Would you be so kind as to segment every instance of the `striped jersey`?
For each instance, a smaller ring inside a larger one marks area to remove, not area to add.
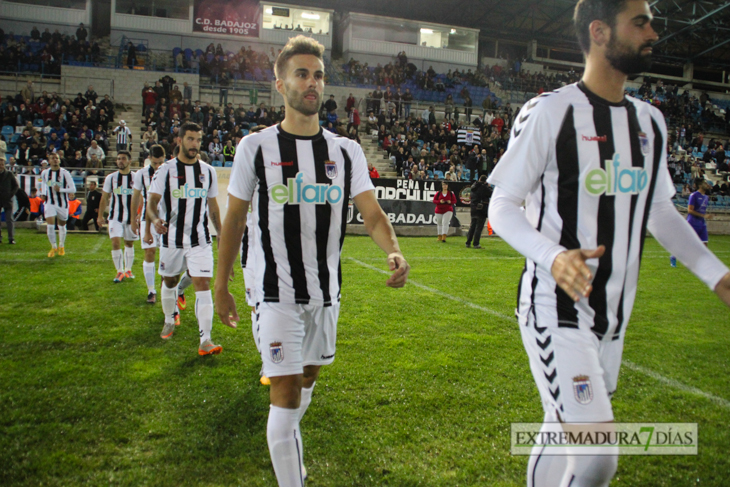
[[[146,221],[146,213],[148,197],[148,193],[152,178],[155,172],[154,168],[151,165],[142,169],[138,170],[135,174],[133,182],[133,189],[141,192],[142,196],[141,221]]]
[[[115,171],[107,176],[104,182],[103,191],[109,194],[110,203],[109,210],[109,221],[114,221],[126,224],[131,224],[132,215],[131,214],[131,203],[133,192],[133,182],[135,175],[134,171],[124,175],[120,171]]]
[[[590,92],[581,82],[538,96],[523,106],[515,120],[508,149],[488,181],[513,196],[525,199],[527,220],[543,235],[567,249],[607,247],[603,257],[586,262],[594,277],[592,294],[576,303],[555,283],[550,270],[528,259],[519,284],[517,316],[522,324],[530,317],[549,316],[548,323],[535,323],[540,327],[590,328],[599,339],[618,339],[630,317],[636,294],[642,251],[652,202],[672,198],[675,191],[669,176],[666,157],[667,132],[663,115],[648,103],[629,97],[618,103],[611,103]]]
[[[75,193],[76,189],[75,184],[71,175],[66,169],[62,168],[55,172],[51,168],[44,170],[41,174],[41,192],[47,199],[46,203],[61,208],[68,208],[68,193]],[[56,192],[52,187],[58,187],[60,191]]]
[[[129,138],[132,134],[129,128],[125,126],[125,127],[119,126],[113,130],[117,135],[117,144],[127,144]]]
[[[463,144],[469,146],[481,144],[481,134],[479,129],[475,127],[464,127],[459,129],[457,133],[457,144]]]
[[[210,245],[211,241],[208,225],[208,199],[216,198],[218,194],[218,185],[216,172],[213,167],[203,162],[197,161],[192,164],[185,164],[175,158],[161,165],[154,174],[148,193],[154,193],[162,196],[158,208],[160,217],[167,223],[168,232],[162,235],[162,246],[166,248],[188,249],[199,246]]]
[[[251,202],[250,224],[248,230],[248,259],[255,263],[254,292],[257,301],[328,306],[339,301],[341,284],[340,256],[344,237],[350,198],[374,188],[369,177],[366,160],[361,148],[356,142],[321,130],[317,135],[307,137],[288,134],[277,125],[243,138],[236,151],[228,191],[234,197]]]

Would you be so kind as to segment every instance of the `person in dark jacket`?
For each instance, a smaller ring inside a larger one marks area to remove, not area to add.
[[[86,211],[80,223],[81,230],[89,230],[88,225],[89,221],[93,221],[97,231],[99,231],[99,227],[97,222],[99,205],[102,196],[101,192],[97,190],[97,184],[95,180],[91,179],[88,183],[88,191],[86,197]]]
[[[470,205],[471,219],[471,223],[466,242],[466,247],[471,248],[472,241],[474,245],[473,248],[477,249],[481,249],[480,242],[481,235],[488,215],[488,207],[492,192],[488,184],[486,183],[487,175],[483,175],[471,186],[471,200]]]
[[[17,180],[14,174],[5,168],[6,159],[4,154],[0,154],[0,210],[4,210],[9,240],[9,244],[15,244],[14,235],[13,212],[13,205],[12,200],[19,188]],[[0,243],[2,242],[1,225],[0,227]]]

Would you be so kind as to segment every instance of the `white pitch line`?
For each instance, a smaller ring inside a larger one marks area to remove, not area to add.
[[[730,401],[706,392],[694,387],[688,386],[678,381],[663,376],[647,368],[624,359],[622,362],[626,367],[632,370],[643,374],[664,384],[684,392],[700,396],[705,398],[727,409],[730,409]],[[460,303],[472,308],[482,311],[506,320],[513,321],[514,317],[471,302],[430,287],[409,279],[408,284]],[[368,264],[352,257],[347,257],[347,259],[361,266],[386,275],[390,275],[390,272]]]
[[[98,252],[103,244],[103,242],[107,240],[104,236],[100,236],[95,246],[93,247],[92,252],[93,253],[94,253]]]

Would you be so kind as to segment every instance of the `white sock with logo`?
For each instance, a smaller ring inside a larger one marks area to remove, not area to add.
[[[133,264],[134,260],[134,247],[125,247],[124,253],[125,261],[125,271],[131,271],[132,269]]]
[[[111,254],[112,256],[113,262],[118,273],[123,271],[123,254],[121,249],[117,250],[112,250]]]
[[[185,289],[191,285],[192,283],[192,278],[187,271],[183,274],[183,275],[178,284],[177,290],[177,294],[179,295],[184,294]]]
[[[176,310],[176,294],[175,287],[168,288],[166,282],[165,284],[164,279],[161,288],[161,299],[162,307],[165,319],[165,323],[174,323],[174,314]]]
[[[47,234],[49,241],[54,249],[57,248],[56,241],[55,225],[47,225]]]
[[[64,247],[67,233],[67,228],[64,224],[64,226],[59,225],[59,247]]]
[[[210,340],[211,338],[212,323],[213,319],[213,306],[212,293],[209,289],[208,291],[200,291],[196,292],[195,311],[199,326],[200,336],[200,342],[202,343],[206,340]]]
[[[267,440],[273,467],[275,472],[279,487],[304,487],[304,482],[302,475],[302,462],[303,454],[298,422],[299,409],[286,409],[271,405],[267,425]]]
[[[143,271],[146,283],[148,288],[148,292],[155,293],[155,262],[149,262],[143,261]]]

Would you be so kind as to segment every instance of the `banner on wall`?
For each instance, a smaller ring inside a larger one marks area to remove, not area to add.
[[[258,2],[247,0],[195,0],[194,4],[193,27],[193,32],[198,32],[253,37],[259,37],[259,17],[258,12],[259,6]]]
[[[430,202],[407,200],[379,200],[379,204],[389,219],[393,226],[427,226],[436,224],[435,215],[435,205]],[[355,204],[350,203],[348,210],[347,220],[348,224],[363,225],[364,223],[363,219]]]
[[[432,203],[434,195],[441,190],[441,181],[422,181],[402,179],[389,179],[377,178],[371,180],[375,186],[375,194],[377,199],[382,200],[401,200],[420,201]],[[469,207],[471,198],[471,185],[474,183],[466,182],[449,182],[449,189],[456,194],[458,207]]]

